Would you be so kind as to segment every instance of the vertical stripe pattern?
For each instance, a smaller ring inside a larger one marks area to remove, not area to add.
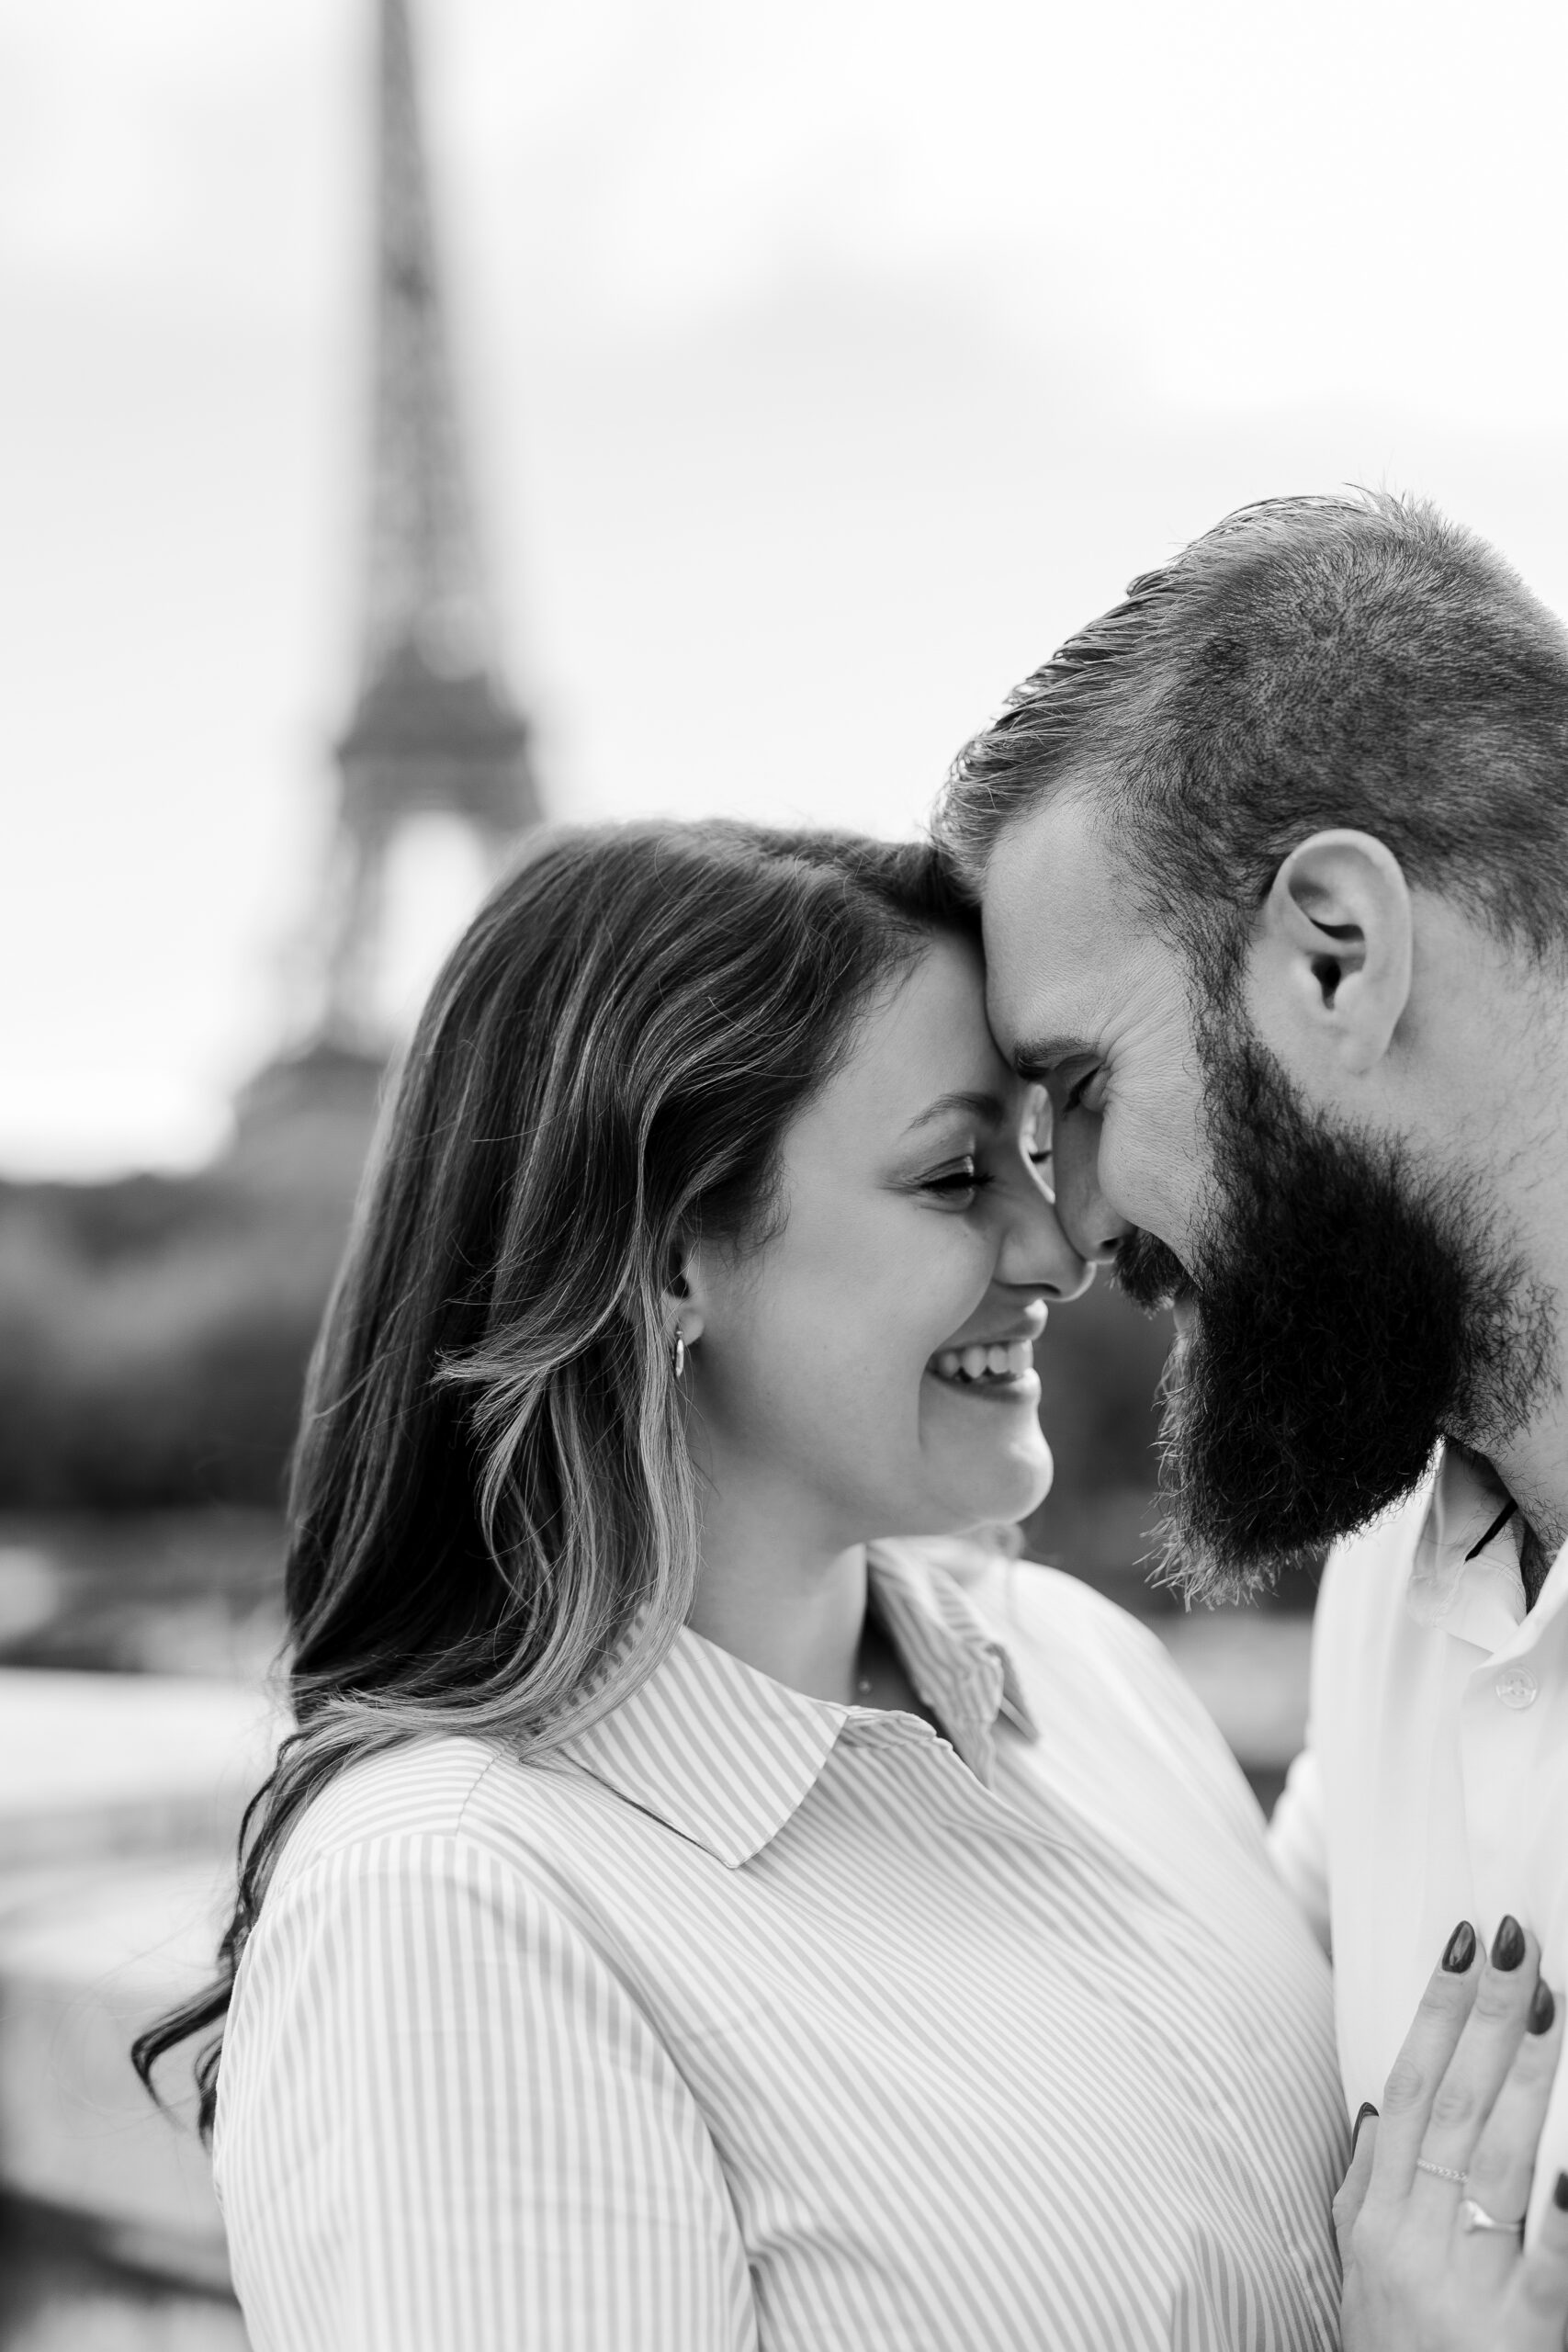
[[[916,1717],[832,1706],[787,1690],[688,1633],[635,1697],[555,1757],[523,1765],[463,1739],[431,1741],[356,1767],[319,1799],[288,1847],[240,1973],[220,2086],[216,2165],[237,2281],[256,2352],[1328,2352],[1337,2339],[1337,2281],[1328,2211],[1345,2153],[1324,1962],[1269,1869],[1257,1809],[1220,1740],[1145,1630],[1054,1571],[999,1562],[964,1581],[902,1545],[874,1556],[876,1600],[915,1686],[950,1737]]]

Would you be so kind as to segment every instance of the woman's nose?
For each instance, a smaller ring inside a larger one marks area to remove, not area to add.
[[[1069,1300],[1081,1295],[1093,1278],[1093,1270],[1071,1242],[1049,1194],[1036,1183],[1021,1187],[1005,1232],[997,1269],[997,1281],[1012,1287],[1034,1289],[1056,1300]]]

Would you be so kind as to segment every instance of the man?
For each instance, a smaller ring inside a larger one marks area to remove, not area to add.
[[[1491,550],[1423,505],[1379,497],[1272,501],[1230,517],[1061,650],[959,758],[938,814],[939,835],[982,899],[997,1036],[1052,1096],[1057,1204],[1071,1239],[1143,1304],[1175,1303],[1164,1477],[1168,1563],[1190,1593],[1243,1592],[1339,1538],[1318,1605],[1310,1732],[1271,1831],[1280,1866],[1333,1940],[1344,2083],[1351,2105],[1376,2098],[1434,1960],[1461,1917],[1490,1940],[1508,1912],[1540,1934],[1548,1980],[1562,1986],[1568,1941],[1568,635]],[[1568,2158],[1568,2074],[1562,2079],[1536,2177],[1538,2204]]]

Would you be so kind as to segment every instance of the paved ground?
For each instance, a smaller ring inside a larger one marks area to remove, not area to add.
[[[201,1982],[209,1966],[241,1806],[266,1765],[269,1712],[254,1686],[159,1676],[0,1670],[0,2344],[6,2352],[243,2352],[243,2332],[227,2290],[220,2226],[200,2146],[151,2107],[129,2066],[129,2041],[152,2016]]]

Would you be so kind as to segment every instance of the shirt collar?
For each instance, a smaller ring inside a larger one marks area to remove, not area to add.
[[[890,1637],[917,1695],[941,1723],[957,1750],[983,1783],[989,1785],[994,1761],[994,1729],[998,1713],[1004,1715],[1031,1740],[1039,1736],[1006,1645],[991,1633],[964,1589],[965,1570],[972,1579],[976,1546],[958,1544],[876,1545],[868,1554],[872,1588]]]
[[[655,1671],[611,1713],[563,1745],[561,1751],[621,1795],[735,1869],[761,1850],[800,1807],[841,1736],[880,1736],[890,1722],[885,1713],[821,1701],[794,1690],[683,1627]],[[871,1585],[890,1639],[915,1690],[979,1779],[990,1781],[996,1719],[1003,1713],[1028,1738],[1037,1736],[1011,1658],[984,1623],[947,1564],[949,1546],[877,1544],[868,1554]]]
[[[1490,1653],[1512,1640],[1527,1612],[1519,1558],[1520,1522],[1516,1506],[1485,1464],[1450,1446],[1444,1446],[1416,1547],[1406,1597],[1408,1611],[1421,1623],[1444,1630]]]

